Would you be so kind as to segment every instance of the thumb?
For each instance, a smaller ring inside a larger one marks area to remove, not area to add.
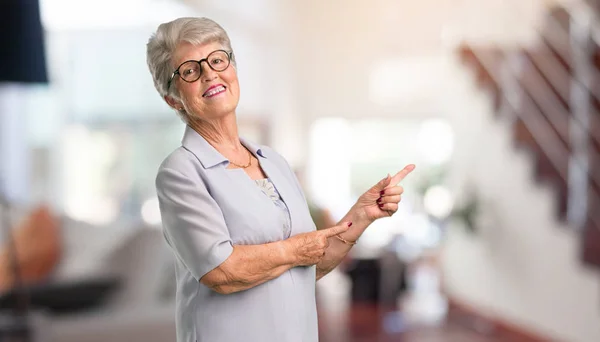
[[[327,237],[332,237],[347,231],[352,224],[352,222],[343,222],[338,225],[322,230],[323,234]]]

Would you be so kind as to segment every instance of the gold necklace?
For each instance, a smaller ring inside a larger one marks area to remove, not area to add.
[[[249,167],[250,166],[252,161],[251,154],[247,149],[248,155],[248,163],[245,165],[240,165],[230,160],[229,159],[230,164],[231,164],[237,167],[242,168],[244,169]]]

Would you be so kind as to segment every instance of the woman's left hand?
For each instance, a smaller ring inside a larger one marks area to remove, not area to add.
[[[362,195],[359,198],[355,205],[355,209],[358,210],[358,216],[366,218],[370,223],[380,218],[391,216],[398,210],[398,204],[401,199],[401,195],[404,191],[403,187],[397,184],[416,168],[414,164],[410,164],[392,177],[389,175],[375,185]]]

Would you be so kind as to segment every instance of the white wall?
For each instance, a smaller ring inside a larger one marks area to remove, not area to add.
[[[550,187],[537,185],[533,178],[533,157],[514,148],[508,121],[493,118],[489,100],[483,93],[473,87],[473,80],[466,76],[461,79],[457,75],[446,105],[448,117],[452,118],[457,131],[456,154],[452,168],[451,187],[460,194],[466,183],[475,186],[485,202],[480,235],[470,235],[459,225],[451,226],[445,243],[442,257],[445,288],[452,296],[507,321],[551,337],[566,341],[587,342],[600,341],[600,270],[585,269],[579,261],[580,248],[579,237],[574,230],[556,221],[555,198]],[[467,70],[457,71],[469,75]]]

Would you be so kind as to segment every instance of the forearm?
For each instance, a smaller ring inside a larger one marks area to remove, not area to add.
[[[329,240],[329,245],[323,258],[317,265],[317,280],[318,280],[330,272],[341,263],[342,260],[346,257],[352,246],[335,237],[331,237]],[[345,240],[353,242],[357,240],[371,223],[367,218],[358,214],[358,210],[353,206],[348,213],[344,216],[340,222],[351,222],[353,223],[349,230],[339,236]]]
[[[201,280],[201,282],[217,292],[223,294],[228,294],[249,289],[279,276],[289,269],[295,266],[294,261],[290,253],[286,250],[284,241],[280,241],[272,243],[259,245],[237,245],[233,247],[233,252],[226,261],[216,268],[205,275]]]

